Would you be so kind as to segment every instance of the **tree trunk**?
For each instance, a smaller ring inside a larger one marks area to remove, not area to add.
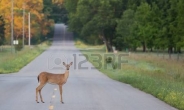
[[[109,41],[103,36],[104,42],[106,46],[107,51],[109,52],[113,52],[112,46],[111,45]]]
[[[177,49],[178,48],[174,47],[174,53],[177,53]]]
[[[178,53],[181,53],[181,47],[178,47],[177,50]]]
[[[113,52],[113,49],[110,41],[108,39],[107,42],[108,52]]]
[[[106,39],[104,35],[102,34],[103,35],[99,35],[100,39],[101,37],[106,47],[108,53],[109,52],[113,52],[112,46],[110,42]]]
[[[169,47],[168,49],[168,53],[173,53],[173,47]]]
[[[173,53],[173,49],[174,48],[170,47],[168,48],[169,58],[170,60],[171,58],[171,54]]]
[[[153,52],[153,49],[152,46],[150,51]]]
[[[145,42],[142,42],[143,52],[146,52],[146,46]]]

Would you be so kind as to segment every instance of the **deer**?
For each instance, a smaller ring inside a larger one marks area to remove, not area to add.
[[[74,63],[72,61],[70,64],[66,64],[64,61],[63,64],[66,68],[65,72],[62,74],[55,74],[47,72],[41,72],[38,76],[37,78],[38,80],[39,85],[37,86],[36,91],[36,102],[39,103],[38,98],[38,92],[40,96],[40,98],[42,103],[44,103],[41,93],[42,88],[48,83],[53,84],[55,84],[59,86],[60,94],[60,99],[62,104],[64,104],[62,97],[62,86],[66,83],[69,76],[69,70],[70,66]]]

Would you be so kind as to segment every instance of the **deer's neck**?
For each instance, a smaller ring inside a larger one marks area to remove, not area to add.
[[[69,70],[66,70],[64,74],[65,79],[66,81],[69,75]]]

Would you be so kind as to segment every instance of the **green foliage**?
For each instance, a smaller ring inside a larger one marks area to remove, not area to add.
[[[183,0],[102,0],[98,1],[90,0],[84,1],[86,0],[65,0],[65,7],[69,14],[69,29],[76,32],[82,39],[86,40],[92,35],[97,37],[104,41],[109,51],[112,45],[116,46],[116,48],[120,50],[124,49],[135,50],[139,47],[143,47],[143,51],[158,49],[163,49],[161,50],[167,49],[171,52],[181,52],[181,48],[184,47],[184,28],[182,27],[184,24],[184,12],[183,10],[184,4]]]
[[[127,48],[132,48],[137,47],[137,45],[136,47],[137,43],[133,43],[133,42],[137,42],[138,41],[134,38],[133,34],[134,20],[134,11],[131,9],[129,9],[123,12],[125,13],[122,15],[122,19],[117,20],[118,25],[117,25],[116,29],[117,33],[119,36],[118,36],[114,39],[114,43],[116,47],[117,46],[119,50],[122,50],[122,48],[126,49]],[[131,44],[128,42],[132,42]]]
[[[20,51],[23,47],[23,43],[21,39],[20,40],[19,38],[18,43],[19,44],[15,45],[15,49],[16,51]]]
[[[109,51],[112,51],[112,40],[115,34],[115,28],[117,24],[116,22],[116,18],[121,16],[121,12],[117,10],[121,10],[121,8],[122,2],[118,0],[99,0],[101,1],[95,0],[90,0],[84,1],[86,0],[82,0],[74,1],[76,2],[72,5],[72,2],[69,0],[67,1],[66,2],[66,8],[69,13],[69,26],[70,30],[71,30],[78,33],[84,39],[88,39],[88,36],[94,35],[92,36],[100,37],[102,41],[104,41]],[[70,7],[75,4],[75,9]]]
[[[5,23],[4,19],[0,14],[0,46],[3,45],[3,44],[5,40]]]
[[[112,57],[108,57],[105,59],[106,63],[112,63]]]
[[[143,49],[143,51],[146,51],[146,47],[147,45],[148,39],[151,35],[152,25],[150,25],[151,12],[151,8],[149,4],[147,3],[140,3],[142,4],[138,7],[137,8],[136,12],[135,13],[135,25],[136,29],[134,30],[136,33],[135,35],[139,41],[142,45]]]
[[[63,4],[64,0],[43,0],[43,10],[42,10],[45,15],[47,15],[46,17],[47,19],[51,19],[54,20],[55,23],[67,23],[68,19],[68,14],[66,10],[66,9]]]

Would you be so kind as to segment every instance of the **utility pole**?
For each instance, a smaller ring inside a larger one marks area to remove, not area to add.
[[[23,30],[22,43],[23,48],[24,48],[24,44],[25,32],[25,28],[24,30],[25,26],[25,3],[23,3]]]
[[[12,7],[11,5],[11,20],[12,18],[11,23],[11,53],[13,53],[13,35],[14,37],[13,33],[13,29],[14,25],[13,27],[14,21],[14,15],[13,10],[14,6],[14,2],[15,1],[11,0],[12,5],[11,3]]]
[[[29,36],[28,34],[29,38],[29,44],[28,43],[29,47],[31,45],[31,41],[30,40],[31,40],[30,35],[30,11],[28,14],[28,26],[29,24],[28,31]]]

